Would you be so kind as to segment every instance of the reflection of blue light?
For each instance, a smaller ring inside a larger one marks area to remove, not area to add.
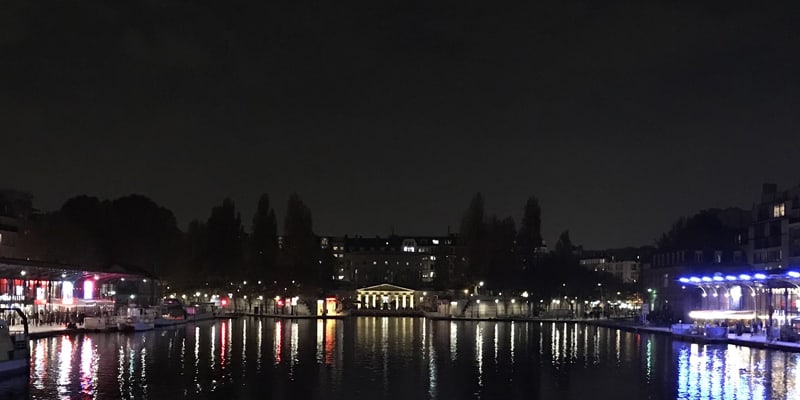
[[[723,277],[719,276],[714,276],[713,279],[715,281],[723,281],[724,279]]]
[[[690,281],[696,283],[701,281],[701,279],[697,277],[690,277]]]
[[[701,278],[703,282],[709,282],[713,280],[709,277],[705,276]]]
[[[739,277],[739,279],[744,280],[750,280],[751,278],[751,276],[746,274],[741,274]]]
[[[724,278],[727,280],[731,281],[735,281],[737,278],[737,277],[732,275],[728,275]]]
[[[690,279],[683,277],[678,280],[682,283],[688,283]]]
[[[754,274],[754,278],[757,279],[766,279],[766,275],[765,274],[757,273],[758,274]]]
[[[794,271],[790,271],[786,273],[791,277],[796,278],[800,278],[800,272]]]

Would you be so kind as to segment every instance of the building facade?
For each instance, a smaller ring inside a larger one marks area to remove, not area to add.
[[[336,263],[336,274],[335,279],[361,286],[387,282],[403,286],[412,287],[429,286],[436,278],[437,261],[442,257],[448,257],[455,253],[454,246],[454,237],[402,236],[391,236],[387,237],[346,237],[329,239],[330,248]]]
[[[787,268],[800,266],[800,185],[779,192],[776,184],[764,184],[759,202],[754,205],[752,211],[753,223],[749,230],[749,238],[748,259],[755,269],[767,270]]]
[[[625,260],[627,259],[618,259],[613,256],[602,257],[592,256],[593,257],[579,259],[580,265],[589,270],[606,272],[611,274],[624,283],[637,283],[639,280],[639,276],[641,268],[641,262],[637,259]]]
[[[17,246],[20,236],[25,228],[26,223],[29,221],[32,211],[32,197],[30,194],[13,190],[0,190],[0,257],[18,257],[20,256]]]

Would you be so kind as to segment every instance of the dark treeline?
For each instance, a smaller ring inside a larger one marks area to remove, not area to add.
[[[30,259],[100,268],[108,268],[116,264],[136,268],[169,280],[176,286],[192,287],[221,284],[233,280],[251,280],[280,285],[293,281],[307,287],[324,287],[333,272],[333,257],[321,249],[313,229],[311,211],[295,193],[289,199],[283,225],[282,246],[279,242],[277,217],[268,197],[265,193],[259,198],[256,212],[247,228],[233,201],[227,198],[213,208],[206,220],[192,220],[185,233],[179,229],[173,213],[144,196],[134,194],[109,201],[83,195],[68,199],[59,210],[33,216],[19,244],[20,252]]]
[[[532,196],[526,201],[518,229],[513,218],[486,214],[484,197],[479,193],[472,198],[462,218],[459,235],[463,245],[452,266],[442,265],[438,271],[439,277],[446,277],[452,287],[471,288],[483,281],[489,291],[511,290],[516,292],[531,291],[541,299],[566,296],[570,298],[597,295],[601,287],[605,290],[633,290],[632,286],[626,287],[609,273],[587,270],[579,265],[579,248],[573,244],[567,230],[561,233],[553,251],[547,251],[541,234],[542,212],[538,199]],[[442,286],[445,278],[441,278],[438,285]]]
[[[212,208],[207,219],[191,221],[185,232],[178,228],[173,213],[144,196],[132,195],[112,200],[103,200],[83,195],[68,199],[59,210],[37,215],[31,221],[19,246],[29,258],[104,268],[116,264],[137,267],[168,280],[178,287],[195,287],[242,280],[262,281],[266,285],[284,286],[293,282],[309,288],[324,288],[330,284],[336,262],[329,249],[323,249],[314,231],[311,210],[296,193],[288,199],[282,224],[277,219],[275,209],[268,195],[264,194],[257,199],[257,207],[252,219],[243,220],[233,200],[227,198]],[[531,291],[541,298],[556,296],[584,297],[596,294],[600,283],[606,290],[628,290],[610,274],[586,270],[579,265],[579,247],[572,243],[568,231],[563,231],[551,252],[546,247],[541,234],[542,210],[537,199],[531,196],[524,204],[518,226],[509,216],[487,215],[484,197],[476,193],[463,215],[455,247],[442,247],[436,265],[435,288],[464,290],[485,281],[487,290]],[[661,242],[680,241],[677,226],[665,235]],[[695,224],[692,220],[677,223]]]

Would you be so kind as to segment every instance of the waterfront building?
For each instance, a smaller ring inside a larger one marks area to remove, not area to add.
[[[754,205],[752,211],[753,223],[749,230],[749,238],[748,257],[749,261],[756,269],[767,270],[786,268],[800,265],[800,184],[780,192],[775,184],[768,183],[763,185],[759,202]]]
[[[0,257],[0,304],[21,308],[29,315],[35,316],[41,313],[67,311],[83,311],[88,313],[100,310],[113,310],[117,305],[133,303],[144,306],[153,304],[157,295],[157,282],[154,277],[142,270],[131,266],[112,265],[107,268],[96,268],[29,260]]]
[[[800,271],[794,270],[750,270],[739,273],[718,272],[701,275],[697,274],[682,275],[676,281],[688,295],[696,293],[700,299],[688,314],[691,319],[703,321],[740,320],[762,320],[767,326],[773,326],[789,324],[793,318],[798,317],[798,306],[800,306]]]
[[[678,281],[679,277],[690,275],[708,275],[716,272],[726,275],[738,275],[751,269],[745,253],[747,246],[747,230],[750,224],[749,211],[733,208],[704,210],[685,221],[678,230],[672,232],[663,240],[659,249],[652,257],[649,264],[643,265],[641,282],[644,303],[653,311],[661,311],[675,319],[687,319],[689,312],[699,308],[702,298],[698,291],[687,291],[682,283]]]
[[[361,288],[356,290],[357,308],[364,308],[382,310],[411,310],[415,308],[415,290],[385,283],[377,285]]]

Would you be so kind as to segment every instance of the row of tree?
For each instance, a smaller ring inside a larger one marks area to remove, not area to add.
[[[279,239],[276,215],[265,193],[260,199],[248,233],[233,201],[227,198],[213,208],[207,221],[192,220],[186,232],[181,231],[172,212],[144,196],[132,195],[108,201],[82,195],[67,200],[59,210],[33,216],[18,243],[19,254],[25,258],[107,269],[115,264],[138,269],[186,286],[193,286],[208,283],[216,285],[222,282],[248,279],[280,284],[293,281],[311,286],[319,286],[330,280],[333,267],[332,256],[321,249],[314,233],[311,211],[296,193],[288,201],[281,244]]]
[[[329,282],[333,272],[333,258],[328,249],[321,248],[319,241],[313,230],[313,222],[310,208],[295,193],[289,197],[282,235],[279,239],[276,214],[267,195],[263,194],[259,199],[249,234],[245,232],[242,220],[231,199],[225,199],[222,204],[213,208],[207,222],[195,220],[190,223],[186,234],[189,247],[186,275],[190,276],[189,282],[198,280],[191,278],[191,274],[201,272],[204,282],[220,282],[249,279],[276,284],[292,282],[319,287]]]
[[[541,233],[541,207],[537,198],[532,196],[526,201],[518,230],[512,217],[486,216],[484,197],[479,192],[471,200],[462,218],[459,235],[463,245],[461,253],[454,257],[440,257],[437,269],[439,279],[436,284],[441,287],[471,287],[480,282],[484,282],[488,290],[532,290],[544,297],[558,296],[581,297],[598,293],[601,287],[615,291],[623,286],[610,273],[590,271],[580,266],[576,249],[567,230],[561,233],[553,251],[547,251]]]

